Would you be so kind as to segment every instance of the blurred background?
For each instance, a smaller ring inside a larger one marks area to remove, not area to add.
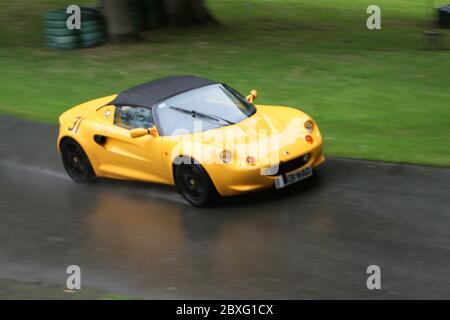
[[[22,298],[109,298],[275,298],[279,299],[346,298],[448,298],[450,282],[450,223],[448,191],[450,187],[450,2],[424,0],[105,0],[0,0],[0,299]],[[229,199],[217,207],[202,210],[190,206],[168,186],[105,180],[81,187],[68,179],[55,147],[58,115],[84,101],[111,94],[160,77],[191,73],[229,84],[246,95],[251,89],[258,89],[256,104],[284,105],[302,109],[316,119],[324,138],[327,161],[314,178],[280,192],[268,191]],[[83,267],[82,291],[75,293],[66,291],[66,268],[73,263]],[[366,289],[366,268],[373,263],[382,267],[382,291]],[[67,30],[67,6],[81,5],[81,30]],[[381,11],[381,30],[367,29],[368,6],[377,4]],[[388,161],[393,163],[348,160],[341,157]],[[447,167],[409,166],[402,162]]]
[[[448,166],[450,162],[450,88],[450,34],[444,12],[439,19],[437,8],[446,5],[444,1],[400,0],[339,0],[335,1],[313,0],[204,0],[106,0],[102,1],[20,0],[0,0],[0,112],[56,124],[59,113],[83,101],[114,93],[149,80],[176,74],[195,74],[227,83],[245,94],[255,88],[259,93],[257,104],[285,105],[300,108],[316,119],[324,136],[326,153],[335,156]],[[61,14],[71,4],[83,5],[81,32],[64,29]],[[366,21],[370,15],[365,11],[373,3],[381,8],[381,30],[367,30]]]

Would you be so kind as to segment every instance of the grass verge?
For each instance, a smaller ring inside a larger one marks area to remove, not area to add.
[[[370,31],[365,26],[367,16],[366,9],[372,2],[367,0],[305,1],[276,0],[272,1],[248,0],[209,1],[210,8],[223,24],[217,27],[180,30],[160,29],[144,33],[145,41],[137,44],[109,45],[85,50],[59,51],[45,47],[41,15],[48,9],[62,7],[70,2],[51,0],[24,1],[18,0],[3,3],[0,13],[0,112],[9,113],[36,120],[55,123],[58,115],[67,108],[84,101],[117,92],[128,87],[159,77],[176,74],[196,74],[228,83],[244,93],[256,87],[259,93],[257,103],[286,105],[303,109],[317,120],[324,136],[326,153],[334,156],[449,166],[450,162],[450,58],[450,33],[444,30],[440,51],[428,51],[423,31],[428,29],[425,1],[381,0],[377,2],[382,11],[382,30]],[[77,1],[82,5],[90,1]]]

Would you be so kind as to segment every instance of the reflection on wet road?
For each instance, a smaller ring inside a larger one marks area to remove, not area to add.
[[[107,180],[99,180],[90,185],[77,185],[66,177],[55,149],[56,129],[50,126],[23,121],[0,116],[0,278],[65,284],[65,268],[72,263],[82,268],[82,286],[99,288],[119,294],[152,298],[450,298],[450,169],[444,169],[331,159],[315,178],[285,190],[265,192],[227,199],[220,207],[201,209],[191,207],[171,188],[148,184]],[[369,291],[366,286],[366,268],[372,264],[380,265],[382,274],[382,291]]]

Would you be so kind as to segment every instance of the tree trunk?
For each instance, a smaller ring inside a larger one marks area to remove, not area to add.
[[[162,14],[166,24],[179,27],[183,27],[191,25],[202,25],[217,24],[218,22],[207,8],[203,0],[155,0],[160,2],[162,9]],[[135,26],[135,24],[130,15],[130,8],[127,4],[128,0],[100,0],[106,22],[106,27],[109,38],[112,42],[122,42],[135,41],[139,39]]]
[[[109,39],[113,42],[126,42],[139,40],[136,32],[131,18],[129,12],[127,4],[127,0],[101,0],[101,4],[103,9],[104,16],[106,21],[106,26]]]
[[[173,26],[185,26],[190,23],[190,19],[187,8],[187,0],[163,0],[163,10],[165,15],[165,19],[167,24]]]
[[[192,18],[195,23],[203,25],[212,24],[217,24],[218,22],[216,19],[210,12],[206,6],[204,2],[204,0],[190,0],[191,4],[191,8]]]

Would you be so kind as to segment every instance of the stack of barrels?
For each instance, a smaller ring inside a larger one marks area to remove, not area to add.
[[[84,48],[96,46],[104,42],[105,40],[105,31],[104,22],[100,10],[96,8],[86,7],[81,7],[81,29],[69,29],[66,24],[67,19],[72,15],[72,13],[68,14],[65,9],[63,10],[55,10],[47,12],[44,17],[45,23],[45,32],[48,46],[61,49],[67,49]]]
[[[45,23],[45,32],[48,46],[61,49],[69,49],[93,47],[102,44],[106,39],[105,25],[102,13],[100,9],[92,7],[80,7],[81,11],[81,29],[69,29],[66,24],[67,19],[71,17],[72,13],[66,13],[66,10],[55,10],[47,12],[44,17]],[[135,31],[138,32],[159,27],[162,23],[162,9],[161,0],[127,0],[128,11],[133,22]]]

